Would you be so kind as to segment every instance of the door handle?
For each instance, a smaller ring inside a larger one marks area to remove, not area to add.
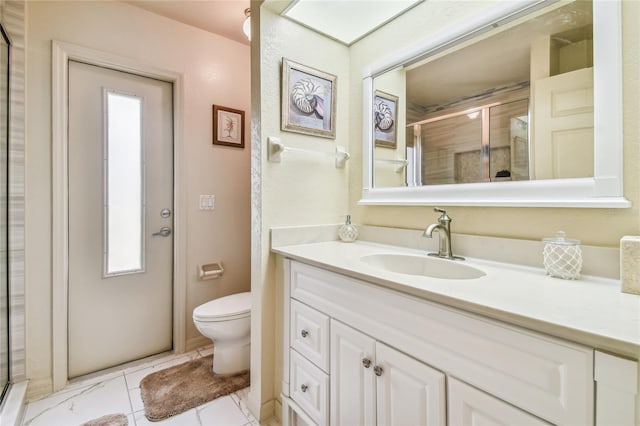
[[[157,232],[152,234],[152,236],[158,236],[167,237],[171,235],[171,229],[168,227],[163,227]]]

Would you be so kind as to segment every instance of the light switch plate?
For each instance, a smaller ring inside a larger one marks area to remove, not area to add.
[[[214,210],[215,206],[215,195],[200,195],[199,206],[200,210]]]

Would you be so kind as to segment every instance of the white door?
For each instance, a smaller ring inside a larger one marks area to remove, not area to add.
[[[332,320],[331,325],[331,348],[330,407],[331,424],[336,426],[371,425],[375,425],[375,377],[372,371],[374,367],[375,341],[371,338],[339,322]]]
[[[377,401],[377,425],[401,425],[412,426],[417,425],[446,426],[446,404],[445,375],[441,372],[430,367],[400,352],[377,341],[376,349]]]
[[[69,65],[69,103],[68,202],[69,214],[68,373],[71,378],[172,349],[173,239],[173,141],[172,84],[127,73],[71,61]]]
[[[532,425],[541,426],[550,424],[503,401],[455,379],[450,377],[448,382],[449,396],[448,400],[449,418],[449,424],[459,426],[489,426]]]
[[[533,116],[535,148],[534,155],[534,179],[574,178],[593,177],[594,173],[593,68],[586,68],[535,81],[534,88],[534,112]]]

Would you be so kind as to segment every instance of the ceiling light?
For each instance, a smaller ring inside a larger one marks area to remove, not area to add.
[[[250,19],[251,12],[250,8],[246,8],[244,12],[246,18],[243,23],[242,30],[245,35],[250,42],[251,40],[251,17]]]

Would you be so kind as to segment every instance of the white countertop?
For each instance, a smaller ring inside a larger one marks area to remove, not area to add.
[[[271,251],[286,257],[375,284],[398,290],[428,300],[472,312],[599,349],[638,359],[640,355],[640,296],[621,293],[619,280],[589,277],[583,277],[578,280],[564,280],[546,276],[543,269],[469,258],[463,263],[481,270],[487,274],[481,278],[466,280],[439,279],[391,272],[370,266],[359,260],[362,256],[381,253],[399,253],[426,256],[425,251],[368,242],[345,243],[337,241],[328,241],[275,247]]]

